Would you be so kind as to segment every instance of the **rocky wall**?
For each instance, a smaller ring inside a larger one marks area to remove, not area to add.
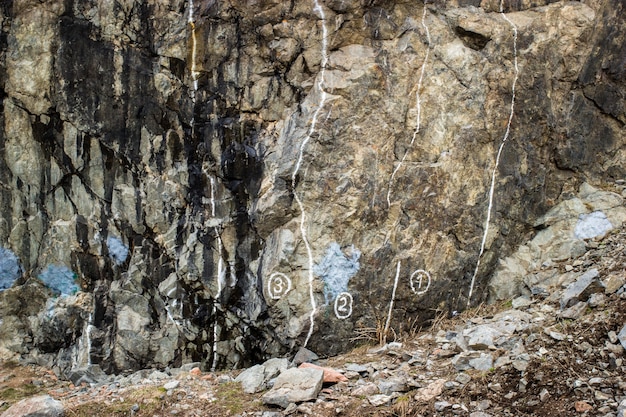
[[[624,2],[619,0],[567,1],[276,1],[47,1],[18,0],[2,3],[0,45],[0,211],[0,269],[0,349],[4,356],[19,354],[67,370],[97,364],[110,373],[200,360],[205,368],[241,367],[306,346],[322,354],[335,354],[363,338],[393,339],[393,334],[424,326],[437,314],[453,314],[487,297],[486,286],[498,262],[535,233],[535,220],[558,202],[573,195],[583,180],[601,186],[624,177],[625,70]]]

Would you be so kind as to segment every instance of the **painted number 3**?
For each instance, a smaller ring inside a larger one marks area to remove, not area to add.
[[[285,275],[276,271],[275,273],[271,274],[267,285],[268,293],[271,299],[277,300],[289,292],[292,284],[290,279]]]
[[[350,294],[346,292],[342,292],[336,297],[334,305],[334,311],[337,318],[341,319],[345,319],[351,316],[352,312],[353,304],[353,298]]]

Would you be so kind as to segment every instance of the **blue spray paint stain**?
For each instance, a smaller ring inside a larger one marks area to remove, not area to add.
[[[107,237],[107,244],[109,255],[113,260],[116,265],[120,265],[124,263],[128,256],[129,252],[129,248],[123,244],[123,243],[119,238],[115,237]]]
[[[15,254],[11,250],[0,247],[0,291],[10,288],[13,284],[21,275],[21,267]]]
[[[49,288],[56,293],[64,296],[74,294],[80,289],[75,281],[76,277],[75,273],[65,266],[61,265],[55,265],[51,264],[43,271],[39,274],[38,278]]]
[[[357,273],[360,268],[359,259],[362,253],[352,245],[348,255],[343,253],[338,243],[334,242],[329,245],[326,251],[325,255],[320,262],[313,267],[313,272],[325,282],[324,291],[325,304],[327,305],[339,294],[347,291],[348,283],[351,278]]]

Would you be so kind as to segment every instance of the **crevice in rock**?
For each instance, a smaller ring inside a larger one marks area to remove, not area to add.
[[[485,48],[485,47],[491,39],[479,33],[467,30],[457,25],[454,30],[461,40],[465,46],[474,50],[479,51]]]

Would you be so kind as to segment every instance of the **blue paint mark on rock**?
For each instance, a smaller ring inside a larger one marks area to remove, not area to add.
[[[10,288],[13,284],[21,275],[21,267],[15,254],[11,250],[0,247],[0,291]]]
[[[70,295],[76,293],[81,288],[75,283],[76,274],[64,265],[55,265],[51,264],[43,271],[39,274],[38,278],[49,288],[56,293],[62,295]]]
[[[129,253],[129,249],[119,238],[115,237],[107,237],[107,243],[109,255],[113,260],[115,264],[119,265],[124,263],[127,258]]]
[[[359,260],[361,252],[352,245],[349,249],[347,254],[343,253],[338,243],[334,242],[329,245],[323,259],[313,267],[313,272],[325,282],[324,291],[325,304],[327,305],[339,294],[343,292],[347,292],[348,282],[358,271],[360,267]]]

